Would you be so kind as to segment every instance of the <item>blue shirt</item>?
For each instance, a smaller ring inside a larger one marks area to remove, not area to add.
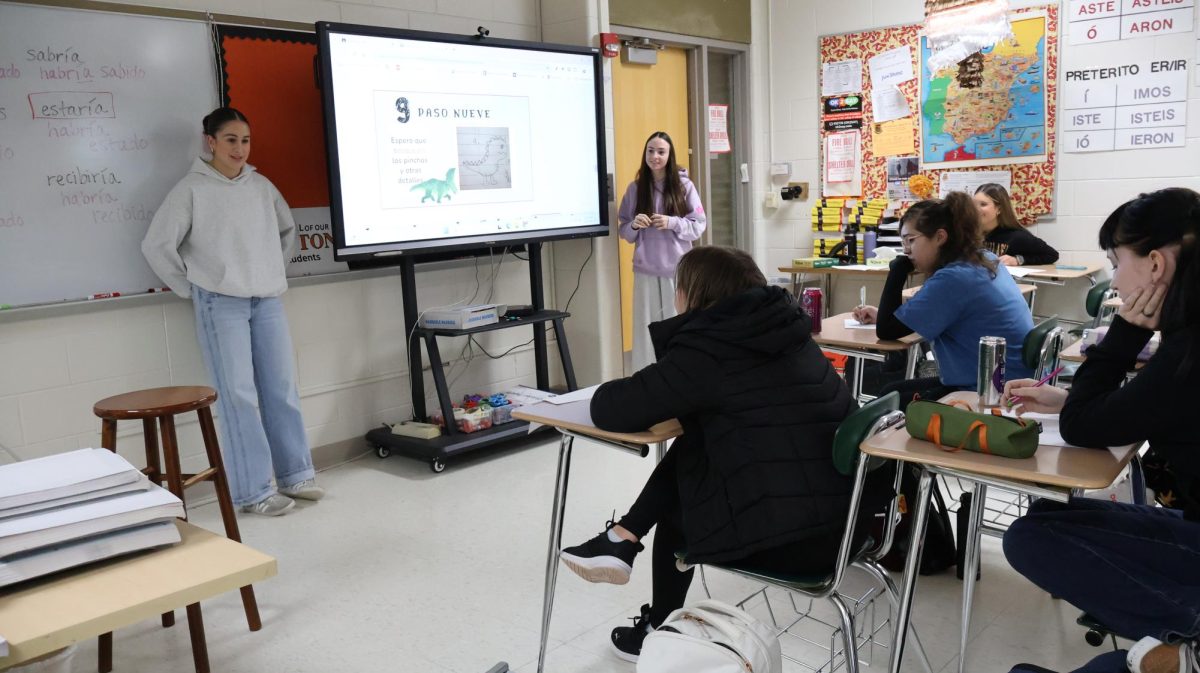
[[[982,336],[1004,337],[1006,341],[1006,380],[1032,377],[1032,371],[1024,366],[1021,355],[1025,337],[1033,327],[1031,311],[1006,267],[999,265],[994,279],[986,267],[959,261],[948,265],[935,272],[924,284],[914,298],[903,304],[896,312],[896,317],[932,344],[939,367],[941,383],[948,386],[967,389],[975,387],[979,341]],[[988,259],[997,259],[987,252]]]

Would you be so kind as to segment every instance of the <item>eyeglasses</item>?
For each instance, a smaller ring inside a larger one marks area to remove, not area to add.
[[[914,234],[910,234],[902,237],[901,240],[903,248],[908,249],[912,247],[913,241],[919,238],[925,237],[924,234],[916,233]]]

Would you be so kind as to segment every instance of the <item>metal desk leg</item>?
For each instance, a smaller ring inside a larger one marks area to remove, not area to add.
[[[1031,315],[1036,315],[1035,310],[1036,290],[1036,285],[1034,291],[1030,293],[1028,301]]]
[[[863,358],[853,358],[853,363],[847,363],[853,365],[854,369],[850,384],[852,399],[857,403],[861,403],[861,399],[863,378],[863,371],[866,360]]]
[[[917,500],[905,566],[902,591],[897,610],[897,620],[894,626],[892,656],[889,669],[890,673],[900,673],[903,653],[911,615],[912,601],[918,574],[927,524],[931,493],[932,473],[922,468],[918,483]],[[901,464],[900,469],[907,469],[907,464]]]
[[[562,434],[560,441],[560,450],[553,505],[545,581],[540,642],[537,669],[538,673],[542,673],[544,668],[558,567],[559,553],[561,547],[562,531],[573,439],[570,435]]]
[[[665,456],[669,447],[668,441],[664,441],[660,442],[653,443],[654,451],[655,449],[656,463],[661,462]]]
[[[976,482],[969,517],[964,558],[962,611],[958,673],[966,673],[965,660],[968,641],[973,598],[981,552],[981,527],[987,494],[987,485]]]
[[[916,378],[916,375],[921,352],[921,348],[919,343],[911,346],[908,350],[906,356],[906,361],[905,380],[910,380]]]
[[[829,317],[831,314],[832,290],[832,273],[827,273],[822,275],[823,294],[822,308],[823,318]]]

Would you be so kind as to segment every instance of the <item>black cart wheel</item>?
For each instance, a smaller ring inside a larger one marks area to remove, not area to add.
[[[387,447],[378,444],[375,448],[375,452],[378,458],[382,459],[387,458],[391,455],[391,449]]]
[[[446,467],[445,463],[440,459],[435,458],[431,461],[430,465],[431,469],[434,473],[440,473],[444,471]]]
[[[1094,647],[1099,647],[1103,645],[1105,641],[1105,635],[1097,630],[1088,630],[1085,635],[1085,639],[1088,644]]]

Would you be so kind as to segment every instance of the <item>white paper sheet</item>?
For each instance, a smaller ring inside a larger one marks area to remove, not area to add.
[[[852,318],[848,318],[844,320],[844,327],[848,329],[865,329],[874,330],[877,326],[874,324],[864,324]]]
[[[1044,273],[1044,269],[1039,269],[1017,266],[1010,267],[1007,267],[1010,274],[1015,278],[1024,278],[1025,276]]]
[[[900,119],[912,115],[907,98],[899,88],[892,86],[872,90],[873,122],[880,123]]]
[[[545,401],[551,404],[560,405],[583,400],[590,400],[599,384],[596,385],[548,398]]]
[[[859,58],[822,64],[822,96],[831,96],[850,93],[862,93],[862,63]]]
[[[939,198],[945,198],[951,191],[959,191],[972,195],[979,186],[988,183],[1000,184],[1011,194],[1012,171],[1004,171],[946,171],[942,173],[939,183]]]
[[[877,89],[895,86],[903,82],[911,80],[915,78],[912,62],[912,54],[908,45],[882,52],[868,60],[872,88]]]

